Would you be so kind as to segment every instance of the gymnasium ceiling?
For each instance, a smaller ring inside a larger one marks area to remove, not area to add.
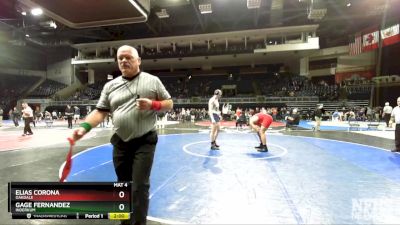
[[[150,2],[150,11],[147,18],[141,18],[141,14],[137,12],[127,0],[0,0],[0,40],[17,43],[18,41],[45,46],[61,44],[70,44],[131,39],[221,32],[274,27],[313,24],[320,24],[317,34],[321,39],[321,46],[325,47],[348,44],[348,35],[367,27],[381,24],[385,9],[385,2],[388,2],[387,18],[399,21],[400,9],[400,0],[261,0],[260,7],[255,9],[248,9],[246,0],[141,0]],[[29,14],[23,16],[20,12],[32,2],[43,7],[45,12],[41,17],[35,17]],[[307,19],[312,1],[314,9],[326,8],[328,13],[320,20]],[[212,13],[202,15],[199,10],[199,4],[205,4],[210,3],[212,7]],[[156,14],[165,10],[169,14],[169,18],[159,18]],[[55,21],[57,25],[56,29],[48,27],[49,20]],[[86,22],[91,19],[91,26],[80,22]],[[351,2],[350,8],[346,5]],[[24,36],[29,33],[29,38]]]

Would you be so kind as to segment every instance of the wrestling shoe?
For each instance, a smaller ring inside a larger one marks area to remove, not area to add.
[[[262,147],[257,149],[258,152],[268,152],[268,149],[266,145],[262,146]]]
[[[259,146],[255,146],[254,148],[259,149],[263,148],[264,146],[261,142]]]
[[[219,147],[218,147],[214,144],[212,145],[211,146],[211,150],[220,150]]]

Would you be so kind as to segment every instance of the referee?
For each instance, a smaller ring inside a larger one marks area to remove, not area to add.
[[[391,117],[391,123],[393,120],[396,124],[395,131],[395,149],[392,150],[392,152],[400,152],[400,97],[398,97],[397,100],[397,106],[392,110]]]
[[[105,119],[109,112],[112,114],[115,133],[111,138],[111,142],[113,146],[113,160],[115,171],[119,181],[133,181],[133,215],[130,221],[124,222],[121,224],[146,224],[146,220],[149,203],[149,190],[150,186],[149,179],[153,162],[154,155],[158,138],[155,129],[156,115],[156,111],[173,109],[173,102],[170,95],[158,77],[142,71],[140,69],[141,60],[136,49],[127,45],[119,47],[117,54],[118,66],[123,75],[105,84],[95,110],[90,113],[82,124],[74,131],[72,136],[74,140],[78,140]]]

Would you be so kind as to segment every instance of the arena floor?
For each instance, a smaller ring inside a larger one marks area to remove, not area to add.
[[[369,130],[367,124],[361,124],[357,131],[349,131],[348,123],[340,122],[324,122],[320,132],[311,131],[312,122],[302,121],[298,129],[286,131],[282,123],[275,123],[267,134],[268,153],[259,153],[253,147],[259,144],[255,135],[246,128],[235,129],[232,122],[225,123],[217,142],[222,146],[220,151],[209,150],[208,122],[190,123],[169,123],[163,128],[158,128],[159,138],[151,180],[149,224],[354,224],[396,224],[400,219],[400,212],[396,209],[400,208],[400,154],[389,152],[394,146],[394,131],[385,129],[381,126],[374,130]],[[52,128],[47,128],[42,123],[33,128],[34,135],[21,137],[23,127],[15,128],[9,121],[5,121],[4,126],[0,128],[0,194],[0,224],[119,224],[115,221],[100,220],[12,220],[7,211],[7,183],[11,181],[58,181],[68,148],[66,138],[71,132],[64,121],[55,123]],[[115,181],[116,177],[113,170],[109,140],[112,133],[112,128],[96,128],[75,146],[72,171],[67,181]]]

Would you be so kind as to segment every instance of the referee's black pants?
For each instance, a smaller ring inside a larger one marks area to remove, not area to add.
[[[391,114],[385,113],[384,116],[384,120],[387,126],[388,128],[389,126],[389,122],[391,118]]]
[[[67,116],[68,125],[69,126],[67,127],[72,129],[72,118],[73,120],[72,116]]]
[[[113,161],[118,181],[133,181],[132,195],[133,201],[133,215],[130,224],[146,224],[146,220],[149,204],[149,192],[150,184],[149,180],[156,146],[158,139],[156,131],[151,131],[140,137],[133,139],[125,143],[117,134],[112,135],[111,142],[113,145]]]
[[[25,117],[24,120],[24,134],[33,134],[32,130],[31,129],[30,124],[33,120],[33,117]]]
[[[399,151],[400,151],[400,124],[396,124],[395,131],[395,142],[396,150]]]

